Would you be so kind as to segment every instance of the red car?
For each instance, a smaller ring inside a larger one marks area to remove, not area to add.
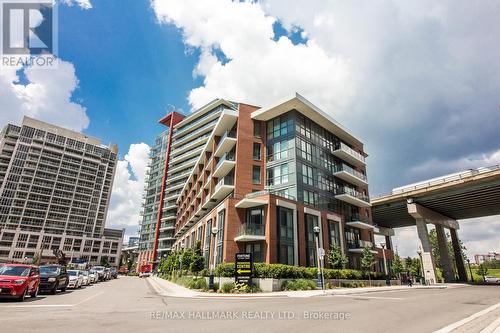
[[[36,297],[38,294],[40,282],[38,266],[18,264],[7,264],[0,267],[0,298],[16,298],[20,301],[23,301],[28,294],[32,297]]]

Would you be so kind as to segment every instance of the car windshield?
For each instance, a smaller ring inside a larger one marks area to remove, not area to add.
[[[82,272],[84,276],[88,276],[89,274],[89,272],[87,271],[82,271]]]
[[[97,271],[103,271],[104,269],[104,267],[95,267],[94,269]]]
[[[20,266],[1,266],[0,269],[0,276],[28,276],[29,274],[30,269],[26,267]]]
[[[39,271],[40,269],[40,273],[53,273],[58,274],[59,272],[59,267],[57,266],[40,266]]]
[[[77,271],[73,270],[68,270],[68,274],[71,276],[77,276]]]

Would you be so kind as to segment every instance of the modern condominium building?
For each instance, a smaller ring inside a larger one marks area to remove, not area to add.
[[[319,245],[325,249],[337,244],[348,257],[350,267],[359,269],[362,249],[369,247],[379,261],[378,270],[383,270],[382,249],[375,247],[374,234],[386,235],[387,259],[392,260],[391,230],[380,228],[372,224],[366,173],[365,154],[362,143],[328,115],[301,96],[297,94],[287,100],[265,108],[218,99],[210,103],[169,127],[172,132],[172,149],[168,157],[175,166],[169,164],[165,184],[165,204],[162,217],[174,231],[175,241],[169,248],[191,247],[200,240],[207,265],[233,261],[237,252],[253,253],[254,261],[315,267],[316,255],[313,227],[320,227]]]
[[[62,250],[67,258],[82,259],[94,264],[99,263],[102,257],[107,257],[111,264],[118,264],[124,231],[104,228],[116,165],[117,153],[116,144],[110,147],[102,145],[99,140],[67,129],[33,119],[25,116],[20,127],[9,123],[0,134],[0,261],[28,261],[35,256],[42,256],[41,260],[54,260],[53,250]]]

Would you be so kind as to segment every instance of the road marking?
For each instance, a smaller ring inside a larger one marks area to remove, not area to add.
[[[475,319],[484,315],[498,308],[500,308],[500,302],[498,303],[493,305],[485,309],[473,314],[470,316],[461,320],[446,326],[440,329],[441,330],[434,331],[434,333],[447,333],[470,322]]]
[[[364,296],[360,294],[354,294],[350,295],[333,295],[331,296],[338,297],[356,298],[367,299],[374,299],[391,300],[404,300],[404,298],[391,297],[373,296]]]
[[[497,319],[480,332],[481,333],[495,333],[500,332],[500,318],[497,318]]]
[[[83,303],[88,301],[93,298],[98,296],[104,293],[105,292],[100,292],[98,293],[93,295],[77,303],[73,304],[43,304],[23,305],[8,305],[0,306],[0,308],[34,308],[53,307],[74,307],[83,304]]]

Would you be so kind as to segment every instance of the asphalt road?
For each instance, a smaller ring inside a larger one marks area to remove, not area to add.
[[[28,299],[23,303],[6,300],[0,300],[0,328],[2,332],[14,333],[19,332],[169,332],[358,332],[432,332],[500,302],[500,286],[471,286],[446,289],[393,291],[346,296],[325,296],[306,298],[285,298],[204,299],[160,297],[145,279],[129,277],[120,278],[81,289],[55,295],[41,295],[35,299]],[[471,331],[478,331],[489,323],[481,319],[469,324]],[[489,313],[489,320],[495,320],[500,312]]]

